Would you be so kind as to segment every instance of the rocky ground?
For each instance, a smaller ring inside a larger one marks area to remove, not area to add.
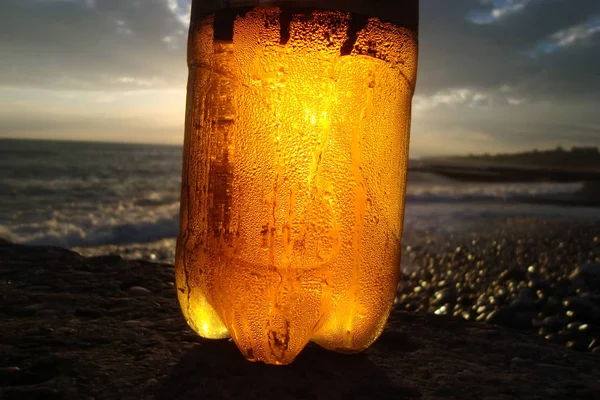
[[[405,248],[397,307],[412,312],[424,312],[458,317],[535,333],[549,340],[579,351],[600,352],[600,221],[572,221],[559,218],[511,218],[489,218],[457,233],[448,232],[439,227],[426,232],[409,229],[404,240]]]
[[[600,360],[597,354],[576,352],[538,337],[470,321],[431,314],[422,315],[395,310],[381,339],[365,353],[349,356],[325,351],[310,345],[290,367],[276,367],[250,363],[244,360],[233,344],[227,341],[205,341],[194,335],[182,319],[174,293],[173,266],[140,261],[126,261],[117,256],[85,258],[76,253],[56,248],[27,247],[0,241],[0,320],[0,399],[106,399],[287,398],[312,398],[335,399],[357,398],[488,399],[600,399]],[[444,305],[462,301],[461,295],[448,294]],[[407,252],[418,261],[422,250],[415,248]],[[429,286],[444,289],[439,280],[431,279]],[[468,257],[468,251],[455,250],[456,257]],[[406,296],[401,305],[412,304],[413,297]],[[407,278],[421,282],[417,276]]]
[[[549,340],[579,351],[600,352],[600,215],[590,218],[580,217],[571,219],[547,213],[542,216],[521,217],[514,213],[506,215],[488,215],[484,218],[478,213],[476,218],[454,218],[448,221],[435,215],[426,222],[414,217],[406,220],[401,280],[397,302],[397,308],[411,312],[447,315],[539,334]],[[75,249],[87,255],[119,254],[128,259],[143,258],[147,260],[173,262],[176,239],[165,239],[159,242],[121,246],[116,245]]]

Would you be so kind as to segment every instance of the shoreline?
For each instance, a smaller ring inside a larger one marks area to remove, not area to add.
[[[471,209],[479,207],[496,206],[483,211],[487,214],[493,213],[493,219],[508,218],[520,218],[525,214],[535,211],[546,210],[544,216],[532,215],[532,218],[550,219],[573,223],[588,222],[592,220],[600,221],[600,217],[596,217],[596,205],[573,200],[565,199],[562,203],[551,197],[547,201],[532,198],[520,200],[495,200],[461,201],[453,203],[427,202],[406,202],[404,235],[410,240],[424,233],[422,227],[407,225],[409,221],[421,221],[422,216],[427,214],[427,208],[452,212],[453,210]],[[118,254],[128,259],[133,260],[139,259],[156,262],[173,263],[176,236],[160,239],[147,242],[134,242],[122,244],[106,244],[82,246],[74,246],[70,248],[85,256],[98,256],[108,254]],[[463,227],[465,221],[461,221],[458,217],[452,216],[452,223],[457,224],[457,231],[471,229],[472,220],[476,219],[485,222],[490,215],[476,217],[470,216],[466,217],[469,227]],[[517,210],[504,211],[503,207],[530,207],[541,206],[534,209],[529,208],[521,212]],[[430,217],[429,225],[439,227],[443,230],[444,226],[437,223],[434,217]],[[476,223],[483,232],[488,228],[479,223]],[[11,240],[0,236],[0,240]],[[446,218],[446,212],[440,215]],[[600,236],[600,227],[597,232]]]
[[[587,216],[587,211],[573,219],[577,212],[554,217],[551,208],[546,211],[536,210],[540,215],[533,217],[527,212],[521,215],[504,215],[502,211],[482,217],[476,212],[470,216],[471,208],[456,212],[448,219],[431,216],[426,220],[420,219],[431,209],[426,206],[405,221],[400,283],[395,308],[412,312],[437,314],[490,324],[495,324],[536,334],[553,342],[581,351],[600,352],[600,219]],[[125,247],[111,246],[77,250],[89,256],[101,256],[107,253],[125,255],[128,259],[143,258],[149,261],[170,261],[174,258],[175,238],[158,242]]]

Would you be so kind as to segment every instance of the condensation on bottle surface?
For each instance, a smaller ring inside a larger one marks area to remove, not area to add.
[[[343,352],[356,352],[366,349],[381,334],[392,306],[399,277],[400,246],[408,154],[411,101],[416,78],[417,46],[415,34],[408,29],[368,17],[336,11],[258,7],[239,12],[208,15],[190,29],[188,97],[181,205],[181,222],[176,261],[176,285],[183,314],[191,327],[206,339],[231,337],[247,359],[276,364],[289,364],[310,340],[326,348]]]

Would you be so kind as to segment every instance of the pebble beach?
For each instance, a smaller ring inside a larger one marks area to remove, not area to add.
[[[529,216],[529,212],[505,212],[503,204],[486,204],[486,209],[499,208],[498,212],[485,215],[478,210],[466,215],[453,207],[454,212],[445,211],[448,219],[438,217],[425,219],[424,215],[437,212],[440,206],[420,208],[409,204],[405,223],[400,281],[395,307],[399,310],[416,313],[428,313],[501,326],[541,336],[550,341],[578,351],[600,352],[600,217],[594,217],[595,208],[572,209],[546,206],[542,215]],[[151,261],[173,262],[175,238],[150,244],[129,246],[112,246],[90,249],[75,249],[85,255],[119,254],[130,259],[142,258]]]
[[[600,397],[600,365],[596,354],[573,351],[534,335],[448,316],[393,310],[383,335],[364,353],[348,355],[328,351],[310,343],[291,365],[283,367],[247,362],[230,340],[203,340],[187,326],[179,310],[172,280],[172,265],[129,260],[113,255],[86,258],[74,252],[60,248],[16,245],[0,240],[0,316],[3,325],[0,331],[0,398],[4,400],[43,399],[240,399],[279,399],[283,398],[332,399],[458,399],[469,398],[489,400],[595,399]]]
[[[564,217],[539,218],[516,216],[497,216],[470,222],[462,231],[447,232],[442,228],[431,228],[419,231],[405,228],[404,249],[401,280],[396,304],[396,308],[418,313],[431,313],[502,326],[539,335],[550,341],[566,346],[574,350],[600,353],[600,221],[594,218],[575,220]]]

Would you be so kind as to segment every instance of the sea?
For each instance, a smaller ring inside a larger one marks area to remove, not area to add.
[[[118,253],[123,257],[173,263],[178,224],[182,146],[23,140],[0,140],[0,238],[21,244],[58,246],[72,249],[86,255]],[[574,194],[582,188],[583,183],[490,183],[486,184],[458,182],[429,173],[409,171],[404,226],[405,235],[431,230],[449,234],[468,228],[469,222],[509,216],[580,219],[597,218],[597,209],[586,207],[570,207],[538,204],[534,201],[522,202],[515,199]]]

